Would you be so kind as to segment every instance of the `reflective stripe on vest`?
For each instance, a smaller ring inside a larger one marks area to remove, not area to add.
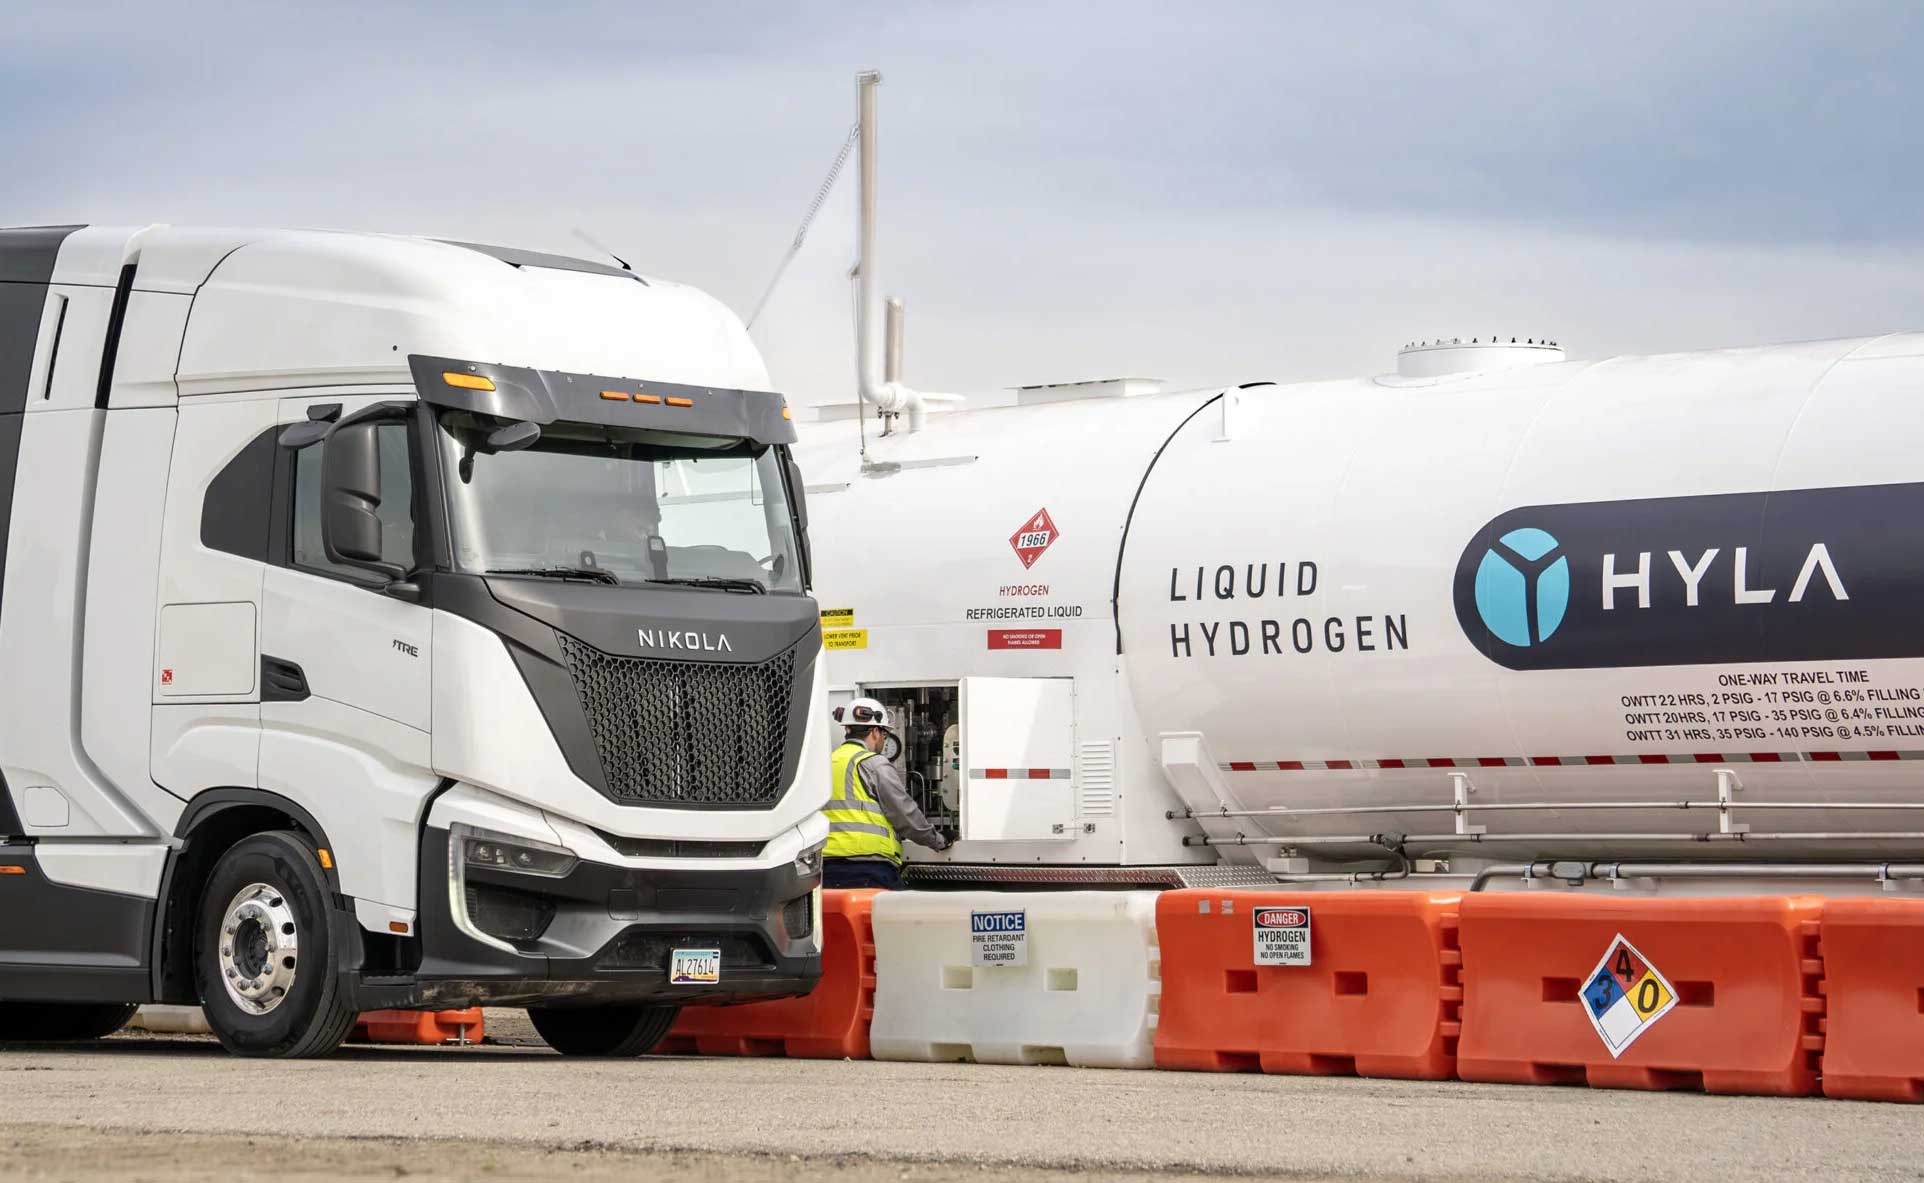
[[[903,860],[902,846],[886,814],[868,793],[857,772],[859,765],[876,755],[863,744],[847,742],[835,751],[831,767],[831,795],[823,811],[829,822],[830,833],[824,852],[825,857],[885,857],[899,864]]]

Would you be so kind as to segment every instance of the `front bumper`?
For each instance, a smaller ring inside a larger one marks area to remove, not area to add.
[[[421,832],[418,932],[422,962],[412,975],[354,979],[354,1003],[359,1009],[450,1008],[478,1005],[526,1006],[737,1002],[807,994],[822,973],[816,922],[820,870],[804,871],[791,860],[755,869],[705,869],[697,858],[673,869],[617,865],[583,859],[563,876],[550,878],[469,866],[458,881],[450,873],[450,830],[431,826]],[[529,939],[506,939],[481,933],[465,908],[474,899],[518,901],[547,919]],[[674,948],[721,949],[720,981],[711,984],[677,985],[669,981],[669,957]]]

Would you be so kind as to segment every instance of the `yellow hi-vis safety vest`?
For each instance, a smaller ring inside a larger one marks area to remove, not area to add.
[[[891,823],[875,799],[869,796],[857,772],[859,765],[875,755],[865,745],[851,741],[843,743],[833,754],[831,770],[832,783],[830,799],[824,808],[830,831],[824,853],[827,858],[869,857],[882,856],[900,865],[903,859],[903,849]]]

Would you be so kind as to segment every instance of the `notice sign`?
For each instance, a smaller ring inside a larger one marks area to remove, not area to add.
[[[1259,965],[1311,966],[1311,911],[1309,906],[1259,907],[1252,911],[1254,938],[1254,964]]]
[[[976,966],[1023,966],[1027,964],[1026,912],[1018,911],[979,911],[971,913],[971,965]]]
[[[1062,629],[1003,630],[997,629],[988,631],[988,649],[993,650],[1016,650],[1021,649],[1044,650],[1058,650],[1062,648]]]
[[[822,633],[824,650],[831,651],[865,650],[868,646],[868,631],[864,629],[846,629],[844,630],[826,630]]]
[[[823,628],[849,628],[854,625],[855,613],[852,608],[824,608],[819,611]]]

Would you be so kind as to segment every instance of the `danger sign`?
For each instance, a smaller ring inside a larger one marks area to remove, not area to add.
[[[1010,539],[1010,543],[1026,569],[1032,568],[1035,563],[1060,535],[1046,508],[1042,508],[1026,522]]]
[[[1309,905],[1286,907],[1258,907],[1251,912],[1254,936],[1254,964],[1259,965],[1311,966],[1311,917]]]

